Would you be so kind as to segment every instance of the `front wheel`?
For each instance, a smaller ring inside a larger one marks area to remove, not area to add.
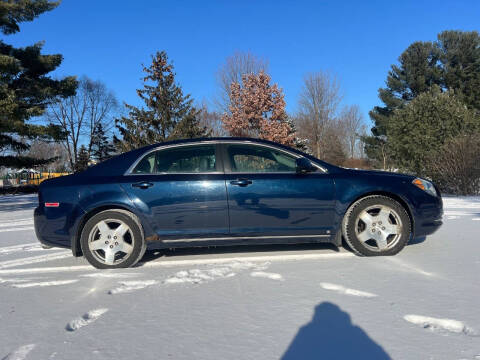
[[[83,229],[81,236],[80,243],[82,251],[85,257],[90,264],[99,269],[120,268],[125,268],[133,266],[142,258],[146,250],[146,246],[141,225],[137,217],[133,214],[124,210],[116,209],[114,210],[108,210],[98,213],[88,220]]]
[[[411,235],[411,222],[408,214],[403,206],[393,199],[385,196],[372,195],[361,199],[354,203],[348,210],[344,217],[342,229],[345,240],[352,250],[359,255],[367,256],[394,255],[401,251],[408,242]]]

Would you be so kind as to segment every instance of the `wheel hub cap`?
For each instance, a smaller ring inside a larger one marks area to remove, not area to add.
[[[391,248],[397,243],[401,236],[402,232],[402,223],[400,217],[396,211],[385,205],[375,205],[367,208],[360,213],[356,220],[355,229],[357,237],[368,249],[379,252]]]
[[[89,248],[96,258],[103,263],[110,265],[123,262],[133,251],[133,235],[129,226],[120,220],[114,219],[100,221],[92,230],[89,236]]]

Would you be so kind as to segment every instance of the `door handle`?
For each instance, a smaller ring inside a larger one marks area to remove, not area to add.
[[[132,186],[133,187],[141,188],[142,189],[146,189],[154,185],[153,183],[147,182],[141,182],[137,183],[133,183]]]
[[[237,179],[235,180],[230,181],[231,186],[232,185],[235,185],[243,187],[247,186],[253,183],[251,182],[253,181],[246,179]]]

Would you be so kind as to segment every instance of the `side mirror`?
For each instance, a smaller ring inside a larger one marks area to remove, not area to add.
[[[296,170],[297,174],[305,174],[307,173],[316,171],[318,169],[306,158],[302,157],[296,159]]]

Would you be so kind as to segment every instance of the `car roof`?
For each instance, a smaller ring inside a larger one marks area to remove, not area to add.
[[[262,139],[246,137],[199,137],[201,138],[183,139],[179,140],[175,140],[153,144],[146,147],[151,148],[171,145],[178,144],[189,143],[212,142],[249,142],[262,143],[275,146],[282,147],[288,149],[293,149],[289,147],[275,142]]]
[[[221,142],[255,143],[273,146],[306,157],[315,162],[320,163],[325,169],[332,170],[337,167],[320,160],[310,155],[291,147],[267,140],[247,137],[203,137],[201,138],[197,138],[176,140],[152,144],[121,154],[92,167],[87,170],[88,173],[98,175],[119,175],[124,173],[139,157],[152,150],[158,148],[166,147],[179,144],[190,144],[210,142],[216,143]]]

